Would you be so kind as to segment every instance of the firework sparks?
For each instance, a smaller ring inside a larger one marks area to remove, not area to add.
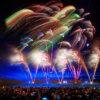
[[[84,9],[79,9],[76,13],[76,8],[73,6],[65,6],[64,8],[62,3],[55,3],[53,4],[51,3],[47,5],[33,5],[25,8],[16,12],[7,18],[5,20],[6,29],[5,32],[0,38],[7,41],[11,41],[12,45],[15,45],[18,50],[14,55],[10,57],[10,61],[14,63],[22,63],[26,66],[31,78],[32,78],[29,67],[28,66],[27,61],[31,61],[35,67],[36,69],[35,77],[38,71],[39,66],[40,67],[44,69],[48,67],[49,65],[54,70],[58,78],[58,76],[56,70],[56,68],[62,72],[62,80],[65,70],[68,68],[72,70],[70,70],[74,75],[76,80],[77,78],[78,80],[81,70],[82,66],[83,66],[89,77],[88,71],[83,58],[80,56],[80,52],[84,47],[86,44],[86,42],[92,40],[95,32],[95,29],[91,22],[92,21],[84,20],[84,18],[91,13],[86,13],[85,14]],[[89,65],[95,66],[95,69],[94,74],[95,74],[99,60],[100,53],[96,53],[94,52],[98,50],[94,50],[89,59]],[[61,48],[56,51],[56,55],[54,59],[53,56],[53,47],[57,46],[58,43],[60,46],[66,46],[66,50],[65,48]],[[31,49],[28,54],[27,60],[25,58],[23,54],[22,55],[23,50],[28,47],[31,48]],[[79,64],[78,68],[76,71],[76,66],[72,63],[74,62],[78,64]],[[66,42],[65,37],[68,37]],[[14,41],[16,43],[13,43],[13,39]],[[55,65],[57,67],[55,68],[54,67]],[[35,80],[35,78],[34,77],[34,82]],[[14,33],[14,34],[11,33],[15,32]],[[51,56],[49,54],[50,52]]]
[[[100,61],[100,51],[98,47],[94,47],[91,54],[90,55],[88,59],[88,65],[89,67],[94,69],[92,80],[93,82],[96,72],[96,71],[98,67],[98,65]]]

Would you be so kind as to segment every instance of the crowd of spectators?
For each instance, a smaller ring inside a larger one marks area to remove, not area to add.
[[[92,88],[80,88],[70,87],[72,88],[64,87],[54,87],[50,88],[46,87],[45,88],[41,87],[42,88],[30,87],[0,87],[0,100],[100,100],[100,89],[94,88],[90,87]]]

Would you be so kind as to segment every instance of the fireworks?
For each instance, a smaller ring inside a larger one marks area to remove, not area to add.
[[[92,80],[93,81],[95,76],[96,70],[97,70],[100,59],[100,53],[99,46],[98,48],[97,46],[93,48],[92,52],[89,57],[88,60],[88,66],[94,69]]]
[[[84,20],[85,16],[89,15],[91,13],[85,13],[85,9],[79,9],[77,12],[75,7],[70,5],[70,6],[63,7],[63,3],[53,3],[55,4],[49,3],[51,4],[43,5],[32,5],[16,12],[9,17],[5,19],[6,27],[5,34],[2,36],[0,38],[5,39],[9,44],[9,40],[11,44],[16,46],[16,47],[20,53],[15,55],[10,58],[11,62],[23,62],[27,68],[28,71],[33,82],[36,80],[33,81],[31,73],[29,67],[27,63],[28,61],[30,62],[31,60],[32,64],[36,67],[36,72],[35,77],[36,75],[39,67],[44,68],[48,67],[55,71],[55,72],[58,78],[58,76],[56,70],[57,67],[59,71],[63,72],[67,69],[69,69],[73,74],[75,79],[78,79],[81,72],[81,70],[82,66],[85,70],[89,78],[89,76],[88,71],[83,58],[80,56],[82,56],[80,51],[85,47],[87,41],[89,41],[93,39],[95,31],[95,29],[91,22],[92,21]],[[98,54],[92,54],[89,59],[90,61],[89,63],[93,65],[94,61],[99,62],[98,59]],[[25,57],[27,56],[24,56],[23,52],[26,47],[30,48],[27,59]],[[53,54],[54,54],[53,50],[54,46],[57,50],[56,55],[53,59]],[[91,59],[95,58],[96,58],[95,61]],[[75,66],[74,63],[78,63]],[[60,45],[58,49],[57,46]],[[62,45],[63,46],[65,47],[63,49]],[[14,39],[14,44],[13,42]]]
[[[79,58],[78,53],[76,53],[76,51],[71,50],[73,49],[68,49],[62,48],[64,49],[59,49],[56,54],[56,56],[54,60],[54,64],[55,64],[59,72],[60,71],[62,73],[62,77],[61,81],[63,81],[63,79],[64,75],[63,77],[65,70],[69,69],[72,73],[74,76],[75,80],[79,78],[80,71],[78,70],[76,71],[77,68],[76,68],[74,64],[71,63],[76,62],[78,66],[80,60],[80,56]],[[82,68],[80,66],[77,67]],[[78,73],[78,75],[75,74]]]
[[[65,49],[59,49],[56,54],[56,57],[54,61],[57,66],[60,67],[64,67],[74,61],[77,62],[79,62],[79,58],[75,52],[76,51]]]
[[[25,8],[16,12],[9,17],[5,19],[5,21],[7,28],[5,34],[1,37],[3,38],[7,37],[7,41],[11,41],[15,40],[21,42],[18,47],[19,49],[23,49],[28,46],[33,47],[35,42],[37,42],[40,40],[47,40],[52,42],[53,46],[55,46],[65,37],[67,37],[68,33],[70,34],[69,36],[70,42],[73,48],[75,48],[77,44],[80,51],[83,47],[84,48],[86,41],[87,41],[93,38],[95,31],[95,29],[91,22],[87,20],[84,21],[84,17],[90,14],[86,13],[85,14],[83,9],[79,9],[79,12],[75,13],[76,9],[75,7],[70,5],[71,6],[61,7],[63,6],[62,3],[53,3],[55,4],[50,3],[49,5],[33,5]],[[48,43],[46,47],[44,43],[41,43],[36,46],[36,49],[39,48],[45,51],[51,50],[52,46],[51,43]],[[82,23],[76,26],[77,23]],[[73,40],[70,39],[71,38],[73,38]],[[72,29],[74,31],[71,31]],[[69,33],[70,30],[71,32]],[[24,39],[24,43],[23,41]],[[12,33],[13,32],[15,33]]]

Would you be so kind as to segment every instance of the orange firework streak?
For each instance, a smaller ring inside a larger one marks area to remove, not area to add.
[[[30,71],[29,67],[23,54],[20,52],[20,54],[21,58],[19,59],[23,59],[22,63],[23,63],[25,67],[26,67],[31,79],[32,82],[33,80],[32,75]]]
[[[83,64],[83,67],[85,70],[88,76],[89,80],[90,81],[91,81],[90,76],[88,72],[87,68],[83,59],[81,55],[80,58],[80,59],[82,66]]]
[[[98,64],[98,62],[96,62],[94,69],[93,77],[92,78],[92,82],[94,80],[95,74],[97,70]]]

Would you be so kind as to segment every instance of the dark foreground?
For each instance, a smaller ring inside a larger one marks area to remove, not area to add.
[[[75,88],[73,87],[69,88],[67,87],[68,88],[64,87],[58,87],[54,88],[56,87],[49,88],[45,87],[44,88],[40,87],[42,88],[30,87],[0,87],[0,100],[100,100],[100,89],[89,87],[91,88]]]

